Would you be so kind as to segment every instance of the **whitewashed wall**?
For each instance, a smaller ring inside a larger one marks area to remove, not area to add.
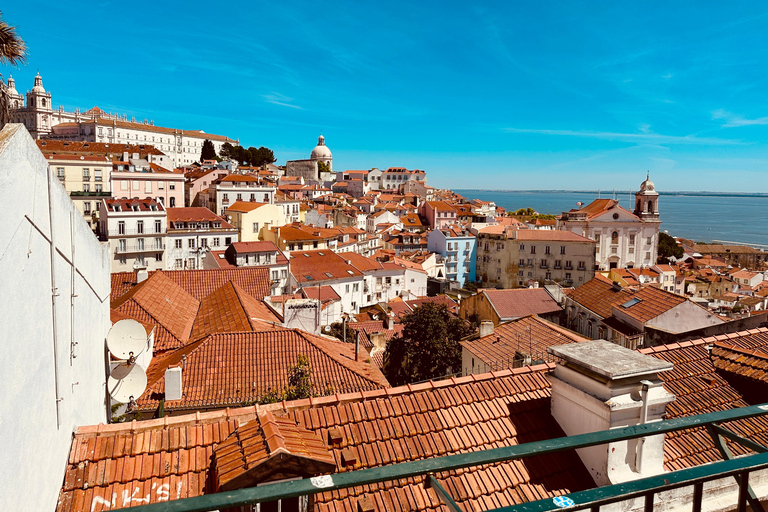
[[[105,340],[109,327],[109,262],[107,248],[100,244],[58,180],[48,169],[48,165],[23,125],[13,124],[5,127],[0,134],[0,201],[4,214],[0,229],[0,324],[2,353],[0,357],[0,437],[3,447],[0,451],[0,510],[55,510],[75,426],[106,422],[105,371]],[[52,295],[52,280],[57,293]]]

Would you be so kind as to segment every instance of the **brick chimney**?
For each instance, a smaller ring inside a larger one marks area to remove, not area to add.
[[[552,386],[551,409],[553,415],[567,436],[660,421],[665,413],[665,406],[676,398],[664,389],[657,373],[673,369],[671,363],[624,348],[604,340],[549,347],[548,352],[566,362],[556,366],[554,373],[548,376]],[[605,444],[578,450],[579,456],[599,486],[621,483],[663,473],[663,454],[664,434]]]

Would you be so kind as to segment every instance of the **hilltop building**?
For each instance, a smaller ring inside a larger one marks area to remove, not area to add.
[[[309,159],[286,161],[286,176],[295,177],[302,177],[306,183],[315,182],[328,182],[333,181],[334,175],[332,171],[333,163],[333,158],[330,149],[326,146],[324,136],[321,134],[318,139],[318,144],[312,151]],[[318,162],[322,162],[329,169],[325,172],[321,172]]]
[[[240,142],[221,135],[208,134],[200,130],[185,130],[155,126],[153,121],[137,122],[134,117],[129,121],[126,115],[108,113],[96,107],[83,112],[76,108],[74,112],[65,111],[61,106],[57,109],[53,110],[51,93],[43,87],[42,78],[39,73],[35,76],[33,88],[26,93],[26,104],[22,95],[15,89],[15,80],[11,77],[8,82],[8,90],[11,109],[11,122],[23,123],[34,139],[54,139],[111,143],[152,144],[172,158],[176,167],[199,161],[204,140],[210,140],[218,153],[225,142],[236,145]]]
[[[656,264],[658,249],[659,228],[661,223],[658,208],[659,196],[654,184],[648,177],[640,186],[640,190],[635,195],[635,208],[633,213],[620,206],[618,201],[613,199],[597,199],[585,207],[563,212],[557,223],[557,230],[570,231],[596,241],[595,262],[596,270],[608,270],[616,268],[648,267]]]

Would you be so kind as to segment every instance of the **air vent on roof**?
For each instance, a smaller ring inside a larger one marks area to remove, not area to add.
[[[342,462],[343,466],[347,467],[354,466],[357,462],[357,457],[355,453],[350,449],[344,449],[341,454]]]
[[[318,255],[323,256],[324,256],[324,253],[322,252],[318,252]]]
[[[641,299],[635,297],[626,302],[621,305],[624,308],[629,308],[635,305],[640,302],[641,302]]]
[[[370,497],[366,496],[361,496],[357,501],[357,512],[375,512],[375,507]]]
[[[306,253],[303,253],[304,256],[308,258],[310,257],[310,255]]]
[[[343,436],[342,431],[338,428],[331,428],[328,432],[328,445],[334,445],[339,444],[343,441]]]

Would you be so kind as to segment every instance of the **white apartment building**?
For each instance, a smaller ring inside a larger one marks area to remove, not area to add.
[[[203,268],[203,263],[208,253],[212,251],[222,250],[238,240],[238,232],[236,228],[206,208],[200,207],[187,207],[183,208],[167,208],[167,231],[166,268],[170,270],[193,269]]]
[[[94,231],[98,225],[98,213],[100,200],[111,195],[110,174],[112,163],[107,157],[100,156],[44,154],[52,171],[65,188],[76,207]]]
[[[224,215],[226,209],[237,201],[254,202],[271,204],[275,203],[276,186],[264,184],[255,176],[231,174],[222,178],[214,180],[208,189],[199,194],[201,205],[220,215]]]
[[[146,267],[149,271],[165,269],[165,257],[167,233],[166,226],[166,211],[163,204],[151,198],[140,199],[103,199],[100,204],[99,219],[99,232],[100,240],[109,242],[110,250],[111,272],[132,271],[135,267]]]
[[[265,241],[253,241],[251,242],[234,242],[224,250],[214,250],[207,255],[204,264],[205,269],[216,268],[249,267],[256,266],[269,268],[270,282],[270,295],[280,295],[289,293],[290,285],[289,260],[274,243]]]
[[[218,154],[225,141],[236,146],[239,142],[225,136],[208,134],[200,130],[186,130],[160,127],[154,125],[154,121],[145,119],[138,123],[135,118],[128,120],[127,116],[108,113],[96,107],[81,113],[78,108],[73,112],[64,111],[62,107],[53,110],[51,93],[44,89],[41,77],[38,73],[34,80],[34,86],[26,95],[26,105],[23,96],[16,91],[14,79],[9,79],[9,96],[11,108],[11,120],[25,125],[34,139],[47,138],[63,140],[139,144],[151,144],[172,158],[176,167],[187,165],[200,160],[203,141],[211,140]]]

